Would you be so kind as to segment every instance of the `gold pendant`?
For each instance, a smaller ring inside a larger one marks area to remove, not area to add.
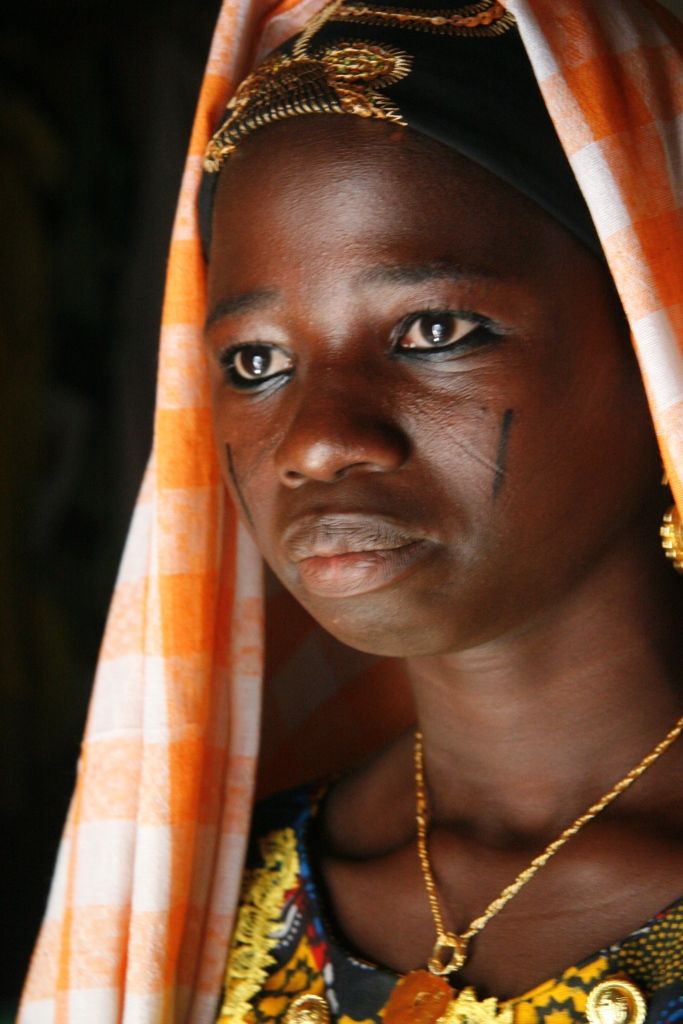
[[[478,1001],[471,986],[456,994],[445,980],[426,970],[416,970],[408,974],[399,981],[391,995],[384,1012],[384,1024],[513,1024],[513,1008],[508,1006],[499,1010],[497,999],[493,997]]]
[[[461,969],[467,958],[467,941],[461,937],[449,932],[438,936],[428,963],[428,968],[431,973],[438,976],[446,976]]]
[[[443,978],[437,977],[426,970],[414,970],[399,980],[393,991],[385,1008],[383,1020],[385,1024],[436,1024],[445,1010],[453,994],[451,987]]]

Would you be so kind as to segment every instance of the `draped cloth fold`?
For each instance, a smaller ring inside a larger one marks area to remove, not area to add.
[[[254,59],[299,30],[322,2],[287,0],[271,11],[262,0],[223,0],[199,101],[172,236],[162,326],[154,446],[130,529],[101,650],[74,795],[62,840],[47,910],[30,969],[19,1017],[22,1024],[210,1022],[215,1015],[237,896],[259,763],[262,788],[282,786],[341,768],[409,724],[412,710],[396,665],[359,656],[324,636],[286,594],[264,583],[260,559],[223,490],[212,445],[208,389],[202,347],[205,275],[195,211],[203,150],[229,96]],[[559,136],[586,199],[630,323],[663,458],[679,507],[683,509],[683,301],[681,199],[683,192],[683,34],[680,23],[653,0],[508,0]]]

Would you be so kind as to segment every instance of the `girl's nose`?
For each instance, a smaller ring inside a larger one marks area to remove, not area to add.
[[[408,438],[398,425],[380,411],[366,408],[357,395],[340,391],[333,395],[327,393],[310,400],[304,399],[278,447],[275,456],[276,468],[282,483],[291,488],[299,487],[307,481],[333,483],[353,473],[391,472],[401,468],[410,452]]]

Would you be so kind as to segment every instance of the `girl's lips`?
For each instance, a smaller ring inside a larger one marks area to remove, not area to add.
[[[341,553],[327,556],[314,556],[305,558],[297,562],[296,566],[301,583],[311,593],[327,597],[343,597],[367,593],[394,582],[411,570],[428,553],[432,546],[428,541],[416,540],[397,547]]]

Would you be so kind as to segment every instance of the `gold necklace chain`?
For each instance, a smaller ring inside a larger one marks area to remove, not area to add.
[[[667,735],[632,769],[607,792],[572,823],[535,858],[487,907],[481,915],[475,918],[464,932],[458,934],[446,930],[428,852],[427,839],[429,820],[424,767],[422,733],[416,730],[414,748],[417,836],[417,848],[425,888],[437,934],[436,942],[428,965],[429,971],[435,975],[447,975],[462,968],[467,958],[468,942],[480,932],[561,848],[589,822],[598,815],[617,797],[627,789],[670,747],[683,731],[683,717],[681,717]]]

